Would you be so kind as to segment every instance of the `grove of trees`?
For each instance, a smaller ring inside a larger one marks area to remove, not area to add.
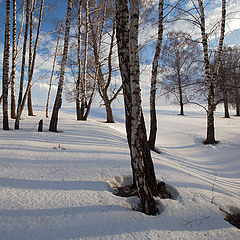
[[[154,216],[158,211],[154,197],[159,196],[157,189],[157,183],[150,150],[156,150],[155,146],[157,131],[156,100],[159,95],[173,97],[180,107],[180,115],[184,115],[184,104],[193,103],[205,106],[207,117],[207,135],[204,144],[216,144],[214,120],[214,113],[218,103],[224,103],[225,117],[230,118],[229,106],[236,108],[236,115],[240,117],[240,47],[228,47],[224,45],[226,22],[226,0],[218,1],[215,6],[211,1],[193,0],[166,1],[136,0],[67,0],[66,16],[61,16],[54,33],[43,30],[42,23],[47,20],[50,9],[50,3],[46,0],[27,0],[21,1],[5,0],[5,22],[2,77],[2,93],[1,97],[3,117],[3,130],[9,130],[9,103],[10,101],[11,118],[15,119],[15,129],[20,129],[20,121],[25,104],[28,103],[28,116],[34,116],[32,104],[32,94],[31,90],[35,80],[37,56],[41,54],[41,40],[48,35],[55,44],[49,58],[53,59],[49,73],[48,83],[49,87],[46,100],[46,117],[49,117],[50,96],[54,79],[58,79],[57,90],[50,120],[49,131],[58,132],[59,111],[62,105],[64,92],[68,101],[74,102],[77,120],[87,120],[95,97],[99,97],[106,110],[106,123],[114,123],[114,115],[112,109],[112,104],[119,96],[123,95],[125,111],[126,129],[131,161],[133,180],[132,188],[137,190],[141,202],[142,212]],[[144,118],[140,83],[141,81],[141,55],[148,59],[152,63],[148,81],[150,90],[150,131],[148,137]],[[213,26],[208,26],[208,6],[221,8],[221,14]],[[140,33],[144,27],[151,25],[155,30],[155,38],[148,37],[148,28],[144,32],[146,36],[144,48],[140,43]],[[190,33],[180,28],[183,23],[191,24],[192,32]],[[16,81],[19,81],[17,107],[15,102],[16,86]],[[213,34],[215,34],[215,45],[211,47]],[[7,95],[11,88],[11,98]],[[41,64],[38,62],[39,69],[41,73]]]

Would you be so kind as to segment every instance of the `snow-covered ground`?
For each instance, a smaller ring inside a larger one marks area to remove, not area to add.
[[[94,108],[87,122],[76,122],[73,108],[66,107],[61,110],[59,118],[59,133],[47,132],[49,119],[45,119],[43,111],[38,106],[35,117],[28,117],[24,115],[20,125],[21,129],[17,131],[6,131],[0,130],[0,240],[41,240],[100,239],[174,239],[201,239],[236,240],[240,239],[240,230],[226,222],[220,212],[219,207],[234,213],[240,211],[240,118],[223,119],[221,113],[216,113],[216,138],[221,142],[215,146],[204,146],[202,142],[206,134],[206,124],[205,113],[193,107],[187,109],[186,116],[178,116],[177,107],[159,107],[158,114],[158,133],[157,146],[163,154],[152,153],[157,178],[164,181],[171,187],[174,193],[174,199],[159,200],[160,215],[154,216],[148,216],[131,209],[137,202],[136,197],[126,198],[113,195],[111,186],[127,181],[131,173],[129,152],[126,139],[124,124],[124,110],[119,107],[114,109],[116,124],[108,124],[104,123],[105,118],[104,109]],[[44,118],[44,132],[37,132],[38,121]],[[146,111],[146,122],[148,126],[148,111]],[[0,115],[0,123],[2,127],[2,115]],[[12,119],[9,126],[13,127]]]

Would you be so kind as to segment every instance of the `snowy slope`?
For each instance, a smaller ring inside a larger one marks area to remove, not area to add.
[[[158,180],[163,180],[175,189],[175,199],[161,200],[159,204],[162,213],[157,216],[147,216],[139,212],[130,210],[138,203],[136,197],[128,198],[113,196],[111,186],[126,181],[131,174],[129,154],[124,128],[123,108],[115,108],[117,124],[104,124],[104,111],[95,109],[87,122],[77,122],[74,115],[70,113],[72,109],[65,108],[60,112],[59,123],[59,133],[47,132],[49,120],[44,119],[44,124],[45,131],[41,133],[37,132],[38,121],[44,116],[43,111],[36,111],[37,117],[32,118],[25,115],[20,123],[21,129],[17,131],[6,131],[0,130],[0,240],[71,239],[224,239],[234,240],[240,239],[240,231],[225,221],[219,210],[219,206],[228,210],[240,211],[240,146],[239,139],[240,119],[234,117],[230,119],[217,118],[217,139],[221,141],[219,145],[213,146],[204,146],[201,142],[205,136],[205,115],[191,110],[187,116],[183,117],[178,116],[175,107],[170,111],[166,109],[159,109],[159,131],[157,146],[164,153],[160,155],[152,153]],[[0,121],[2,125],[2,116]]]

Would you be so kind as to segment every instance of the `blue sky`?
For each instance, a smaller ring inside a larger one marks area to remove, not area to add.
[[[227,35],[225,39],[225,44],[228,45],[240,44],[240,5],[238,0],[228,0],[228,12],[235,12],[230,17],[232,19],[228,21],[227,26]],[[67,4],[67,0],[60,0],[56,1],[52,0],[45,0],[45,5],[51,4],[55,6],[47,17],[47,19],[43,21],[42,26],[42,33],[54,30],[57,19],[62,19],[66,13]],[[34,103],[40,102],[40,98],[43,98],[45,103],[47,91],[50,72],[51,72],[52,58],[50,58],[43,67],[44,71],[40,72],[38,69],[34,75],[35,79],[41,79],[36,83],[36,87],[32,88],[36,90],[38,98]],[[39,47],[38,58],[39,65],[47,56],[44,52],[53,52],[55,48],[56,40],[55,35],[48,35],[41,43]],[[0,78],[2,79],[1,75],[2,69],[2,56],[4,37],[5,8],[4,4],[4,0],[0,0],[0,22],[4,24],[0,25],[1,32],[0,33]],[[173,26],[165,26],[165,31],[169,30],[178,30],[187,31],[191,33],[194,31],[191,25],[181,22],[181,24],[176,24]],[[140,37],[140,42],[147,38],[151,34],[156,33],[156,27],[150,25],[146,28],[146,32],[144,28]],[[208,13],[209,17],[209,21],[215,21],[220,14],[218,7],[209,9]],[[148,48],[148,53],[143,56],[150,59],[152,55]],[[144,79],[147,79],[148,73],[144,74]],[[169,2],[173,2],[176,0],[169,0]],[[213,39],[213,43],[217,41]],[[147,67],[146,69],[151,69]],[[18,83],[18,78],[16,80]],[[151,63],[151,60],[148,62]]]

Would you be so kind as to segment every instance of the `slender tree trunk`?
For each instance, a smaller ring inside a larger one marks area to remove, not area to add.
[[[86,111],[84,116],[84,120],[88,120],[87,119],[89,115],[90,111],[94,96],[95,96],[97,86],[97,82],[98,76],[97,78],[98,74],[98,68],[97,71],[95,75],[96,75],[95,78],[94,84],[90,98],[88,102]]]
[[[32,96],[31,98],[32,94],[32,86],[30,86],[28,94],[28,116],[34,116],[32,104]]]
[[[33,14],[35,10],[36,4],[37,1],[35,0],[31,3],[30,16],[29,33],[29,57],[28,62],[29,60],[28,69],[28,83],[29,85],[31,71],[33,58],[32,52],[33,38]],[[24,102],[25,100],[25,98],[26,92],[23,99]],[[28,92],[30,92],[30,85],[29,88]],[[28,107],[29,105],[30,104],[32,104],[28,102]],[[28,116],[29,114],[29,108],[28,110]],[[21,111],[21,112],[23,111],[23,107]],[[28,94],[29,96],[29,93]],[[25,103],[24,104],[25,106]]]
[[[81,120],[84,120],[85,109],[86,105],[87,87],[86,85],[87,77],[87,71],[88,53],[88,45],[89,27],[89,0],[86,0],[85,3],[85,10],[86,14],[85,19],[86,22],[85,27],[85,50],[83,68],[82,88],[81,108]]]
[[[152,151],[153,150],[155,149],[155,145],[157,132],[157,126],[156,105],[156,93],[157,87],[156,89],[158,64],[161,50],[163,34],[163,12],[164,0],[159,0],[158,15],[158,38],[155,52],[154,59],[152,65],[151,87],[150,92],[150,125],[149,146]]]
[[[76,108],[77,120],[81,120],[82,119],[81,114],[81,105],[80,94],[81,84],[82,76],[81,72],[82,72],[81,51],[81,37],[82,31],[81,33],[82,21],[82,2],[81,0],[79,1],[78,14],[78,76],[76,84]]]
[[[9,130],[8,113],[8,90],[9,70],[9,65],[10,45],[10,0],[6,0],[6,13],[5,28],[5,32],[4,51],[3,65],[2,80],[2,87],[3,105],[3,130]]]
[[[183,100],[182,87],[182,83],[181,78],[180,71],[179,67],[177,67],[178,81],[178,85],[179,97],[180,111],[180,115],[183,116],[184,114],[184,107]]]
[[[70,30],[71,14],[73,0],[68,0],[67,14],[66,19],[65,33],[64,46],[63,55],[61,64],[60,75],[58,86],[57,93],[55,100],[54,106],[50,122],[49,131],[56,132],[57,132],[58,114],[60,107],[61,109],[62,99],[62,94],[64,78],[66,65],[68,53],[69,37]]]
[[[48,93],[46,105],[46,118],[48,118],[48,116],[49,104],[51,91],[53,78],[54,75],[56,62],[57,56],[59,45],[61,35],[62,25],[63,24],[61,24],[58,34],[57,42],[55,50],[54,58],[53,62],[51,75],[49,84],[49,88]]]
[[[206,31],[205,26],[205,15],[204,11],[203,2],[202,0],[198,0],[199,10],[200,8],[201,30],[202,40],[204,55],[205,73],[206,83],[208,91],[208,101],[207,122],[207,137],[204,143],[207,144],[214,144],[218,142],[215,139],[214,113],[216,107],[215,100],[215,95],[216,83],[217,75],[219,70],[223,47],[223,43],[225,30],[225,26],[226,8],[225,9],[226,1],[222,0],[222,9],[221,30],[219,42],[217,56],[214,69],[213,75],[211,78],[210,71],[210,67],[208,51],[208,44]]]
[[[226,90],[225,88],[227,87],[224,87],[223,93],[223,97],[224,101],[223,100],[224,104],[224,117],[226,118],[230,118],[229,109],[228,94],[227,88]],[[223,84],[225,84],[224,82]]]
[[[94,52],[94,56],[95,64],[98,69],[97,72],[98,70],[99,77],[98,75],[99,91],[100,95],[104,102],[105,107],[107,115],[107,123],[114,123],[114,119],[111,105],[111,101],[108,96],[108,87],[110,86],[111,78],[111,69],[108,74],[109,74],[107,83],[105,85],[104,77],[101,66],[99,53],[101,50],[101,45],[102,33],[101,31],[99,39],[99,43],[98,45],[97,38],[97,34],[94,29],[93,23],[92,22],[90,17],[89,19],[92,36],[92,43]],[[113,43],[113,39],[115,34],[115,30],[113,30],[113,35],[111,39],[110,49],[109,53],[108,58],[108,64],[112,64],[109,61],[111,62]],[[105,10],[102,22],[102,29],[104,28],[105,20]],[[111,65],[108,65],[108,68],[111,68]]]
[[[16,118],[16,110],[15,93],[15,86],[16,68],[16,54],[17,56],[16,47],[16,0],[13,0],[13,12],[12,29],[12,65],[11,82],[11,118],[14,119]]]
[[[240,103],[239,99],[240,100],[239,92],[238,88],[235,88],[235,96],[236,110],[236,116],[240,116],[240,106],[239,101]],[[237,84],[236,85],[237,87]]]
[[[37,53],[38,41],[39,41],[40,31],[42,19],[43,8],[44,0],[41,1],[40,13],[39,17],[37,33],[35,42],[34,46],[33,55],[29,56],[29,60],[30,68],[28,74],[28,81],[27,88],[24,95],[21,105],[20,115],[20,117],[22,113],[28,96],[30,88],[31,88],[32,81],[35,64],[36,57]],[[31,29],[32,27],[33,21],[32,24],[30,19],[30,33],[32,32],[33,29]],[[32,40],[32,34],[30,34],[30,44],[31,42]],[[30,45],[30,48],[32,48],[32,44],[31,43]],[[33,6],[34,9],[36,7],[34,6]],[[32,113],[31,117],[33,115]],[[32,55],[32,50],[31,53]],[[35,5],[35,3],[33,4]],[[31,17],[30,18],[31,20]],[[31,102],[30,103],[31,105]]]
[[[20,79],[20,83],[18,101],[17,114],[15,122],[15,128],[16,130],[19,129],[20,119],[21,106],[22,100],[23,90],[24,74],[26,54],[27,43],[28,35],[29,24],[30,10],[30,3],[32,2],[31,0],[27,0],[26,3],[27,7],[26,8],[26,18],[24,40],[23,44],[22,59],[21,74]]]

